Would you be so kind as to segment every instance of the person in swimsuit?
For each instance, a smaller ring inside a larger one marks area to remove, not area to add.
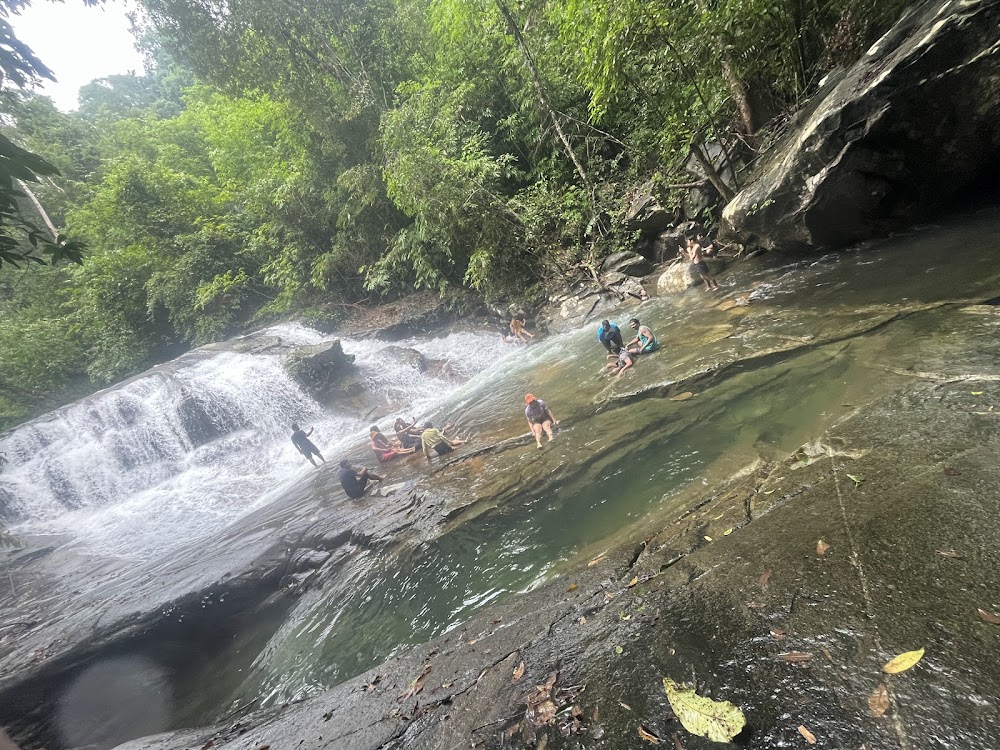
[[[463,445],[466,441],[453,438],[447,438],[443,431],[434,428],[431,422],[426,422],[421,437],[421,441],[424,455],[430,460],[431,456],[430,451],[434,450],[439,456],[452,451],[457,447]]]
[[[541,440],[542,433],[547,434],[549,442],[554,439],[552,425],[557,425],[558,421],[544,402],[529,393],[525,397],[525,414],[529,427],[539,449],[543,447]]]
[[[630,328],[637,332],[637,336],[626,345],[630,354],[635,355],[647,354],[657,351],[660,345],[658,341],[649,327],[642,324],[636,317],[629,321]]]
[[[376,424],[370,428],[370,446],[375,454],[381,462],[386,462],[398,455],[412,454],[416,449],[415,448],[404,448],[398,445],[393,444],[381,431]]]
[[[402,418],[397,418],[394,424],[394,430],[399,441],[403,448],[415,448],[421,445],[420,437],[423,430],[416,426],[416,420],[411,417],[411,423],[407,424]]]
[[[346,494],[353,499],[358,499],[363,496],[370,483],[382,481],[383,477],[371,473],[369,469],[364,468],[359,471],[355,470],[350,464],[346,458],[340,462],[339,479]]]
[[[296,424],[292,422],[291,426],[293,430],[291,437],[291,441],[302,455],[307,458],[314,467],[319,467],[313,458],[313,455],[318,456],[324,464],[326,463],[324,458],[318,449],[307,437],[312,434],[314,428],[310,427],[308,431],[304,431]]]
[[[605,319],[602,322],[597,333],[598,339],[606,349],[610,357],[617,356],[617,351],[624,346],[620,330],[618,326]]]
[[[517,340],[525,342],[534,337],[533,335],[525,329],[526,320],[523,318],[512,317],[509,326],[512,336]]]
[[[615,360],[606,364],[604,368],[608,370],[607,375],[613,375],[617,372],[616,378],[620,378],[625,371],[634,365],[634,360],[628,349],[623,346],[617,350]]]
[[[700,275],[706,286],[706,291],[714,291],[720,289],[714,277],[710,272],[708,266],[703,257],[703,248],[692,238],[688,238],[686,249],[682,248],[682,252],[690,260],[695,271]]]

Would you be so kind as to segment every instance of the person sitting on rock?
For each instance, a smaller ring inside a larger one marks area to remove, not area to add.
[[[308,459],[313,466],[318,468],[318,465],[313,458],[313,455],[318,456],[324,464],[326,463],[324,458],[318,449],[307,437],[312,434],[314,428],[311,426],[307,432],[302,430],[296,423],[291,423],[292,430],[291,441],[302,455]]]
[[[718,253],[718,247],[715,242],[708,233],[702,231],[697,234],[696,239],[696,243],[701,246],[703,253],[705,257],[715,257]]]
[[[610,376],[616,374],[616,378],[620,378],[627,369],[633,367],[634,363],[633,357],[627,348],[623,346],[616,350],[615,354],[616,358],[612,361],[607,363],[604,369],[609,370],[605,374]]]
[[[511,320],[509,326],[512,336],[517,340],[526,342],[535,336],[525,329],[526,319],[523,317],[519,319],[515,316]]]
[[[416,419],[411,417],[411,424],[406,424],[405,420],[401,418],[397,418],[394,424],[394,430],[399,441],[403,448],[417,448],[420,444],[420,437],[422,433],[422,429],[416,426]]]
[[[376,424],[370,428],[370,446],[375,454],[381,462],[386,462],[398,455],[412,454],[416,448],[404,448],[400,445],[393,444],[381,431]]]
[[[607,350],[609,357],[613,356],[617,356],[617,351],[624,346],[620,328],[606,319],[602,321],[597,333],[598,339]]]
[[[430,459],[431,457],[430,451],[434,450],[438,456],[451,452],[457,447],[462,445],[467,441],[454,438],[447,438],[443,431],[434,428],[431,422],[426,422],[421,437],[423,453]]]
[[[552,426],[557,425],[558,421],[544,402],[529,393],[525,395],[525,414],[529,427],[539,449],[543,447],[541,440],[542,433],[547,434],[549,443],[554,439]]]
[[[632,318],[629,322],[630,328],[637,332],[637,336],[626,345],[630,354],[635,355],[647,354],[657,351],[660,345],[654,334],[648,326],[641,324],[638,318]]]
[[[374,474],[367,468],[363,468],[359,471],[354,469],[347,459],[343,459],[340,463],[339,479],[346,494],[353,499],[360,499],[364,494],[370,483],[382,481],[383,477]]]
[[[703,249],[694,238],[688,238],[686,248],[682,248],[682,252],[690,261],[695,271],[700,275],[706,286],[706,291],[714,291],[720,289],[714,277],[710,272],[708,266],[703,257]]]

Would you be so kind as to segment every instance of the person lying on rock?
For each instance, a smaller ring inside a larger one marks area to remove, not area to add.
[[[682,252],[690,261],[695,271],[700,275],[706,286],[706,291],[714,291],[720,289],[714,277],[710,272],[708,266],[703,257],[703,249],[694,238],[688,238],[686,248],[682,248]]]
[[[340,462],[339,480],[347,496],[353,499],[360,499],[368,488],[369,484],[382,481],[383,477],[374,474],[367,468],[363,468],[359,471],[354,469],[346,458]]]
[[[606,319],[602,321],[598,331],[598,339],[606,349],[610,356],[617,356],[617,351],[624,346],[620,328]]]
[[[307,432],[302,430],[297,424],[291,423],[292,430],[291,441],[302,455],[307,458],[314,467],[319,467],[313,458],[313,455],[318,456],[323,463],[327,463],[317,447],[307,437],[312,434],[314,428],[311,426]]]
[[[370,429],[370,446],[378,459],[382,462],[386,462],[398,455],[412,454],[416,449],[414,448],[404,448],[400,445],[392,443],[381,431],[377,425],[373,425]]]
[[[543,447],[541,440],[542,433],[547,434],[549,443],[554,439],[552,426],[557,425],[558,421],[544,402],[529,393],[525,395],[525,414],[529,427],[539,449]]]
[[[517,340],[526,342],[535,336],[525,329],[526,319],[524,318],[518,319],[516,316],[511,319],[509,326],[512,336]]]
[[[626,347],[622,346],[615,352],[616,356],[615,360],[607,363],[604,369],[607,369],[606,375],[615,375],[616,379],[621,377],[625,371],[634,366],[634,359],[632,355]]]
[[[626,344],[630,354],[635,355],[639,355],[651,353],[657,351],[660,345],[654,334],[648,326],[641,324],[638,318],[632,318],[629,323],[631,329],[637,332],[637,336]]]
[[[416,426],[416,419],[411,417],[411,424],[406,424],[405,420],[401,418],[397,418],[394,424],[394,430],[399,441],[403,448],[415,448],[421,445],[421,439],[422,429]]]
[[[426,422],[421,437],[421,441],[424,455],[429,459],[431,458],[430,450],[434,450],[438,456],[451,452],[457,447],[462,445],[467,441],[446,437],[443,431],[434,428],[431,422]]]

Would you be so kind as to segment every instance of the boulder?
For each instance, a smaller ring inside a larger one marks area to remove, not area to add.
[[[424,357],[418,350],[411,348],[392,345],[384,348],[380,354],[389,362],[409,367],[416,370],[421,373],[426,371],[428,366]]]
[[[604,260],[601,271],[605,274],[619,273],[631,276],[640,277],[652,272],[652,264],[648,259],[633,251],[623,251],[613,254]]]
[[[762,162],[754,178],[723,210],[724,238],[765,247],[796,250],[838,246],[887,233],[921,221],[955,193],[996,168],[1000,154],[1000,30],[1000,3],[989,0],[935,0],[914,6],[838,80],[827,86]]]
[[[700,278],[689,263],[680,262],[673,265],[661,274],[657,282],[657,289],[660,294],[667,294],[683,292],[687,289],[702,283]]]
[[[662,207],[653,193],[653,183],[650,181],[642,186],[630,204],[624,218],[625,226],[628,231],[640,231],[650,234],[655,234],[671,225],[676,220],[675,211]]]
[[[345,353],[339,340],[335,340],[318,344],[296,347],[285,364],[286,371],[309,393],[320,400],[325,400],[334,394],[342,384],[342,376],[347,372],[356,357]]]
[[[677,254],[678,247],[684,243],[685,239],[684,233],[679,227],[672,227],[661,232],[654,242],[655,259],[661,263],[673,259]]]

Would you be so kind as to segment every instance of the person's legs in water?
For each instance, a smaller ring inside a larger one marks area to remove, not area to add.
[[[541,436],[543,431],[543,425],[538,423],[532,422],[531,427],[532,434],[535,439],[538,448],[542,448]]]
[[[319,457],[324,464],[326,463],[325,459],[318,449],[317,450],[314,446],[312,451],[315,455]],[[316,465],[313,461],[313,465],[315,466]],[[310,456],[310,460],[312,463],[312,460]]]
[[[544,430],[548,437],[548,441],[551,442],[554,438],[552,427],[553,424],[552,421],[547,419],[542,425],[542,429]]]

